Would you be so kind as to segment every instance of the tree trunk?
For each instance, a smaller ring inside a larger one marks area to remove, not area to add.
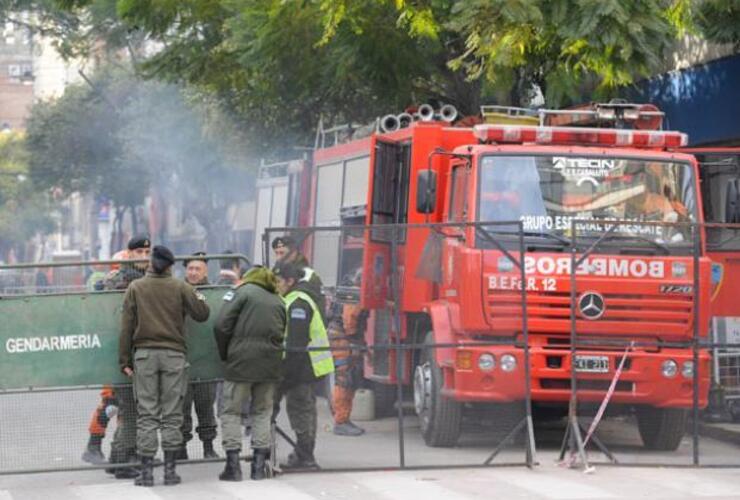
[[[132,229],[132,234],[138,234],[139,230],[138,215],[136,210],[136,206],[132,205],[129,207],[131,211]]]
[[[111,247],[111,255],[123,248],[122,233],[123,220],[127,207],[120,206],[116,205],[115,213],[116,213],[115,225],[115,229],[112,236]]]

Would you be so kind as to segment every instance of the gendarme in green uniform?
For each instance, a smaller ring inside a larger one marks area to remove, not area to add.
[[[223,446],[227,453],[227,464],[219,479],[237,481],[242,477],[238,458],[242,445],[241,416],[244,403],[251,400],[250,415],[252,422],[252,435],[253,459],[251,463],[251,477],[258,480],[265,477],[265,462],[270,456],[270,426],[275,394],[282,377],[283,346],[286,327],[286,310],[282,299],[277,293],[274,274],[264,267],[255,267],[246,273],[243,283],[225,294],[223,304],[213,328],[219,353],[225,364],[224,394],[225,398],[224,412],[221,419]]]
[[[165,484],[178,484],[180,479],[175,472],[175,454],[182,444],[183,400],[187,386],[187,348],[184,329],[186,315],[199,322],[207,320],[210,312],[205,297],[188,284],[172,277],[170,270],[175,258],[167,247],[155,246],[152,252],[151,266],[145,277],[135,281],[129,286],[124,297],[119,348],[119,361],[122,371],[129,374],[133,369],[134,389],[138,409],[137,428],[137,451],[142,458],[142,472],[135,484],[145,486],[152,486],[152,460],[158,449],[158,432],[161,428],[162,447],[165,455]]]

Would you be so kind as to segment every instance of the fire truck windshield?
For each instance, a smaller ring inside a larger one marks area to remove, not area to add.
[[[669,223],[694,221],[696,216],[696,199],[693,172],[689,164],[633,158],[567,156],[506,156],[491,155],[482,157],[480,164],[479,198],[477,218],[480,222],[521,220],[525,234],[571,236],[573,219],[585,221],[577,223],[578,238],[588,239],[599,235],[611,227],[616,239],[629,240],[637,246],[686,246],[691,238],[690,226],[670,227],[639,224],[643,222],[658,222]],[[609,222],[616,220],[628,222],[615,225]],[[505,226],[495,226],[497,232]],[[516,231],[510,225],[506,231]]]

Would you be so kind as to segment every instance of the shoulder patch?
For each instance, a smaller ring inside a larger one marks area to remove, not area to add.
[[[307,319],[307,314],[305,309],[298,307],[296,307],[291,309],[290,319]]]
[[[235,295],[233,291],[229,291],[223,296],[223,300],[229,302],[233,300]]]

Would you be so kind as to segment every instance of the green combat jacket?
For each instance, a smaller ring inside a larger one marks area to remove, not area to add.
[[[225,294],[222,306],[214,325],[214,333],[220,357],[225,363],[225,379],[234,382],[278,382],[282,377],[283,344],[286,325],[286,310],[282,299],[276,291],[274,274],[266,268],[254,268],[246,274],[242,283]]]
[[[205,297],[188,284],[172,277],[170,270],[160,274],[148,271],[144,278],[137,279],[129,285],[124,296],[121,319],[121,333],[119,341],[119,362],[121,370],[127,367],[133,368],[132,352],[138,348],[151,348],[170,349],[186,353],[187,349],[184,331],[185,316],[190,316],[194,321],[202,322],[208,319],[210,311]]]

